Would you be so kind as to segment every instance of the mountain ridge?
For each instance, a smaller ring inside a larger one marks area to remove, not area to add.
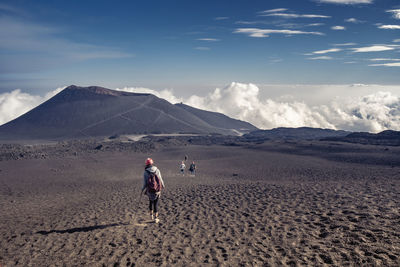
[[[337,137],[328,137],[321,140],[325,141],[337,141],[351,143],[371,145],[377,145],[396,146],[400,146],[400,131],[388,130],[384,130],[384,131],[377,133],[359,132],[355,132],[345,136]]]
[[[187,110],[151,94],[135,93],[117,91],[97,86],[82,87],[71,85],[47,101],[12,121],[0,126],[0,139],[66,139],[95,136],[109,136],[117,134],[179,133],[186,133],[207,134],[214,133],[226,135],[235,135],[257,129],[254,125],[227,117],[218,115],[221,121],[220,125],[229,124],[232,128],[217,127],[215,122],[210,123]],[[248,129],[243,129],[243,125],[247,125]],[[209,111],[201,111],[205,114]],[[210,117],[216,117],[213,113]]]

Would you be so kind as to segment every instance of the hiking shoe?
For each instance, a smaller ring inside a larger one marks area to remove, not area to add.
[[[157,223],[159,223],[159,219],[157,218],[155,218],[154,222]]]

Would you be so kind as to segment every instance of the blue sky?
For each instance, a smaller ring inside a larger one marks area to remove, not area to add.
[[[143,86],[156,89],[171,88],[181,92],[226,85],[233,81],[261,84],[342,84],[346,83],[399,84],[400,40],[400,2],[391,0],[325,0],[233,1],[26,1],[15,0],[0,2],[0,68],[1,90],[6,91],[18,88],[25,90],[47,90],[71,84],[88,85],[101,85],[110,87],[133,86]]]
[[[306,126],[353,130],[380,131],[386,129],[400,129],[400,2],[396,0],[244,0],[120,1],[108,1],[0,0],[0,124],[15,118],[44,101],[70,84],[85,86],[96,85],[114,89],[151,92],[172,102],[185,102],[197,107],[224,113],[232,117],[249,121],[262,129],[283,126]]]

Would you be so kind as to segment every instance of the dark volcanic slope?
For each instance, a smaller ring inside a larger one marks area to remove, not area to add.
[[[175,105],[189,112],[199,118],[207,122],[214,127],[218,127],[230,129],[240,129],[244,132],[254,131],[258,129],[250,123],[234,119],[231,118],[225,115],[220,113],[207,111],[199,109],[180,103]]]
[[[118,134],[174,133],[195,133],[206,134],[210,133],[229,134],[235,134],[236,130],[240,130],[243,126],[243,122],[238,122],[236,128],[234,124],[230,124],[231,128],[216,127],[214,121],[210,123],[196,115],[155,96],[150,94],[141,94],[121,92],[93,86],[87,87],[70,86],[49,100],[18,118],[0,127],[0,139],[52,139],[75,138],[90,136],[108,136]]]
[[[323,140],[332,141],[338,141],[363,144],[378,145],[400,146],[400,131],[387,130],[376,134],[364,132],[360,132],[352,133],[348,135],[340,137],[334,137],[326,138]]]
[[[244,137],[249,140],[257,141],[274,140],[278,139],[293,140],[312,140],[324,138],[329,137],[339,137],[348,135],[350,132],[339,130],[325,129],[305,127],[294,128],[290,128],[280,127],[281,128],[276,128],[269,130],[260,130],[254,131],[248,134],[245,134]]]

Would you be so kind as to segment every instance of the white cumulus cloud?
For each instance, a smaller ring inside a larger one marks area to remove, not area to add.
[[[349,99],[343,102],[333,102],[327,114],[325,115],[330,116],[330,121],[339,128],[344,129],[348,129],[354,131],[362,131],[379,132],[387,129],[400,130],[400,98],[388,92],[377,92],[377,93],[354,99]]]
[[[259,96],[259,88],[253,84],[245,84],[232,82],[229,86],[222,89],[218,88],[204,97],[194,96],[190,97],[185,103],[192,106],[204,109],[223,113],[231,117],[247,121],[261,128],[273,128],[278,126],[299,127],[305,125],[309,125],[313,127],[318,127],[322,125],[325,129],[334,127],[318,114],[313,112],[305,103],[299,102],[279,102],[269,99],[262,100]]]
[[[61,88],[58,88],[55,90],[48,93],[44,96],[32,95],[28,93],[21,92],[21,90],[17,89],[10,92],[0,94],[0,125],[12,120],[22,115],[43,102],[49,99],[64,89],[65,87]]]
[[[223,89],[218,88],[204,97],[194,95],[185,101],[186,104],[203,109],[214,111],[221,112],[231,117],[247,121],[260,128],[268,129],[278,127],[299,127],[303,126],[360,131],[378,132],[387,129],[400,130],[400,98],[389,92],[379,92],[362,97],[349,97],[345,99],[339,99],[332,101],[326,105],[321,105],[311,106],[299,101],[279,101],[268,98],[262,99],[259,94],[259,88],[253,84],[232,83]],[[358,85],[363,87],[367,85]]]

